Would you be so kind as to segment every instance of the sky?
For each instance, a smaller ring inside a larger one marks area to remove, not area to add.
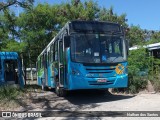
[[[128,18],[128,24],[131,25],[139,25],[142,29],[153,30],[160,30],[160,0],[94,0],[92,1],[96,1],[100,7],[104,7],[109,9],[112,6],[115,13],[119,15],[123,14],[124,12],[127,16],[126,17],[127,20]],[[70,0],[35,0],[37,4],[38,3],[42,3],[46,2],[50,4],[57,4],[63,2],[68,1]],[[83,1],[85,0],[80,0]]]

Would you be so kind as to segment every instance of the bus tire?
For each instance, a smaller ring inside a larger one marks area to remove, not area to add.
[[[46,84],[43,83],[43,80],[41,78],[41,83],[42,91],[47,91],[48,89],[48,87],[44,85]]]
[[[55,83],[55,92],[58,97],[60,93],[59,89],[59,85],[58,87],[57,83]]]
[[[65,97],[67,95],[67,91],[62,88],[61,88],[57,86],[56,85],[55,91],[57,95],[57,96],[61,97]]]
[[[61,97],[65,97],[67,95],[67,91],[65,90],[64,89],[64,88],[59,87],[59,84],[56,80],[55,85],[55,92],[57,96]]]

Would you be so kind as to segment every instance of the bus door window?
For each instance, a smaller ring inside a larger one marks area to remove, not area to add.
[[[12,63],[14,63],[14,69],[13,67],[14,72],[15,84],[18,84],[19,83],[18,70],[18,61],[16,60]]]
[[[61,40],[59,43],[59,53],[60,61],[59,59],[60,63],[64,64],[63,63],[63,42]]]
[[[63,52],[63,43],[61,39],[59,42],[58,40],[58,47],[59,61],[58,59],[59,65],[59,81],[60,85],[63,85],[64,83],[64,61],[63,57],[64,59]]]
[[[6,60],[5,63],[5,80],[8,81],[15,81],[15,83],[18,83],[18,76],[16,70],[18,70],[17,67],[18,69],[17,65],[17,61],[15,60]]]
[[[10,71],[9,61],[5,61],[5,79],[6,81],[10,80],[10,73],[9,75]]]

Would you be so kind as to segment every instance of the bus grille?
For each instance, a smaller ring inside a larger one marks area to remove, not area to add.
[[[93,67],[89,66],[85,66],[85,67],[87,74],[92,74],[92,76],[86,76],[90,78],[90,77],[95,78],[101,78],[112,77],[116,77],[114,76],[115,66],[113,67],[108,66],[104,67],[99,66],[101,67],[95,66]]]

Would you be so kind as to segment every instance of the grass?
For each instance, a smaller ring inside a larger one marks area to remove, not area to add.
[[[34,85],[28,85],[24,87],[24,89],[19,88],[14,86],[8,85],[3,85],[5,86],[0,86],[0,110],[13,110],[23,105],[23,102],[25,105],[25,102],[33,96],[33,93],[35,93],[34,95],[41,90],[40,89],[38,86]]]
[[[0,100],[4,100],[2,99],[9,100],[14,100],[19,96],[17,95],[21,95],[23,92],[23,90],[17,87],[12,86],[8,85],[3,85],[5,86],[1,86],[0,89]]]
[[[23,95],[24,93],[25,92],[21,89],[17,87],[8,85],[3,85],[5,86],[0,86],[0,110],[7,110],[12,108],[16,108],[18,107],[18,103],[15,101],[19,98],[18,97]]]

